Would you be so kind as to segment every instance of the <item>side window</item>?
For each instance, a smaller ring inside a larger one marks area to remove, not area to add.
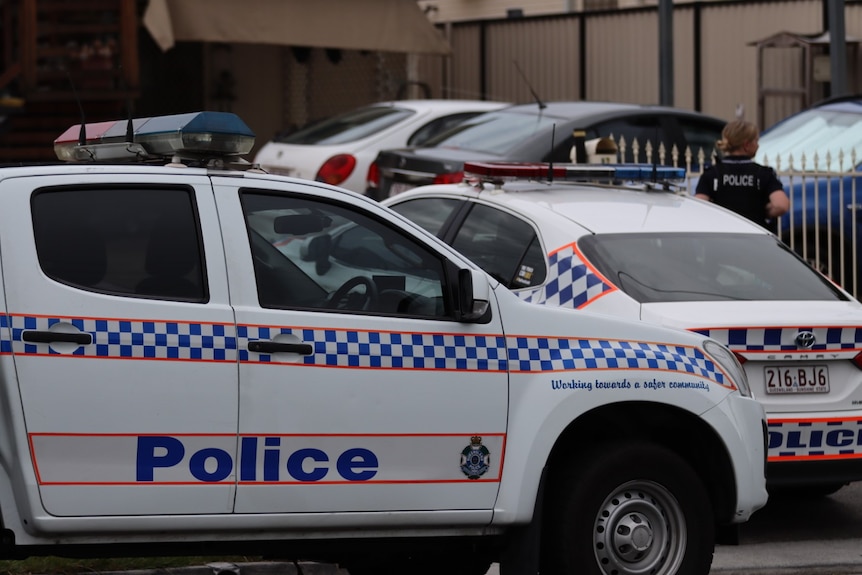
[[[440,257],[412,239],[382,222],[349,207],[286,195],[275,195],[247,190],[242,193],[241,199],[252,251],[260,305],[269,308],[360,312],[436,318],[449,317],[451,306],[447,305],[444,288],[444,266]]]
[[[44,273],[53,280],[82,289],[118,295],[197,302],[205,302],[208,298],[198,222],[192,189],[180,188],[107,187],[98,189],[68,188],[37,191],[32,200],[32,212],[36,246],[40,265]]]
[[[680,146],[683,142],[675,142],[663,128],[662,119],[657,116],[635,116],[604,123],[595,127],[599,137],[611,137],[619,146],[624,138],[625,149],[621,150],[620,161],[627,163],[649,163],[659,161],[659,147],[662,142],[665,146],[665,153],[664,164],[673,165],[671,150],[674,143]],[[648,144],[652,149],[652,158],[647,153]],[[679,150],[680,156],[684,152],[683,148]],[[680,165],[684,162],[680,160]]]
[[[463,205],[464,201],[451,198],[418,198],[413,200],[409,200],[388,206],[395,211],[417,224],[427,231],[439,237],[446,222],[459,207]]]
[[[406,144],[407,146],[414,147],[421,146],[433,137],[444,133],[468,119],[478,114],[478,112],[466,112],[464,113],[454,114],[433,120],[424,125],[411,135]]]
[[[679,118],[679,122],[680,126],[692,155],[692,164],[695,169],[700,165],[700,156],[702,153],[705,163],[709,164],[713,155],[716,151],[716,142],[721,139],[722,124],[709,123],[693,119]]]
[[[572,162],[572,153],[575,142],[573,131],[566,134],[555,133],[554,138],[554,147],[547,154],[543,155],[541,161],[545,162],[564,163],[568,163]],[[600,137],[594,129],[586,128],[583,130],[585,134],[585,140],[591,140]]]
[[[483,205],[475,205],[468,215],[453,242],[453,247],[509,288],[514,289],[529,287],[541,284],[546,276],[546,266],[540,243],[532,226],[516,217],[505,212]]]

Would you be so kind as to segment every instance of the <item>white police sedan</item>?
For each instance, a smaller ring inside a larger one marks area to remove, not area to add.
[[[788,488],[813,495],[829,494],[851,481],[862,480],[862,304],[811,267],[765,229],[718,206],[689,197],[668,181],[684,175],[672,168],[483,163],[467,164],[465,183],[422,187],[389,199],[385,203],[459,250],[526,300],[540,304],[579,308],[686,329],[722,340],[743,363],[756,397],[764,404],[768,417],[768,483],[771,489]]]

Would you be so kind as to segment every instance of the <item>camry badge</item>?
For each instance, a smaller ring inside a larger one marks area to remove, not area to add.
[[[796,344],[798,348],[803,349],[811,349],[815,345],[816,339],[815,334],[810,331],[800,331],[797,335],[795,339]]]

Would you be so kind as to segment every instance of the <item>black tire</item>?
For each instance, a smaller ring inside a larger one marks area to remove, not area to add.
[[[708,575],[711,566],[715,542],[715,529],[711,501],[701,479],[683,459],[666,448],[646,442],[607,445],[573,461],[552,476],[546,507],[542,547],[543,575]]]

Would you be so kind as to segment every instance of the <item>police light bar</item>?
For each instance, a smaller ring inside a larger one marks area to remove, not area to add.
[[[65,161],[123,161],[178,157],[187,159],[228,158],[249,153],[254,144],[254,134],[236,114],[223,112],[196,112],[190,113],[133,119],[130,131],[128,120],[121,120],[86,124],[82,133],[80,124],[72,126],[54,141],[54,149],[58,159]],[[80,142],[83,134],[84,142]]]
[[[484,180],[509,181],[520,180],[534,180],[595,181],[662,182],[681,181],[685,179],[685,169],[647,164],[604,164],[598,165],[498,162],[467,162],[464,166],[465,179],[473,177]]]

